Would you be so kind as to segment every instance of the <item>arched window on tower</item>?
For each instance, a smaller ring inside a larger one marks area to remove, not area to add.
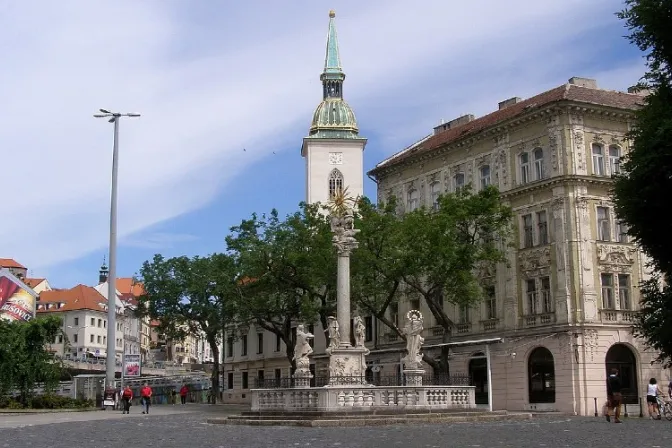
[[[329,199],[334,198],[338,193],[343,191],[344,187],[344,179],[342,173],[337,169],[333,169],[330,174],[329,179]]]

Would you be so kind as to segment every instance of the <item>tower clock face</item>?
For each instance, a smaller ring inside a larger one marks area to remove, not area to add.
[[[330,152],[329,155],[329,163],[333,165],[339,165],[343,163],[343,153],[341,152]]]

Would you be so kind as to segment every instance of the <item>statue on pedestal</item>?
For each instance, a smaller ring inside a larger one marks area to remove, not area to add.
[[[365,347],[364,342],[365,344],[365,337],[366,329],[363,320],[360,315],[354,318],[354,329],[355,343],[355,347]]]
[[[405,369],[410,370],[420,369],[422,360],[422,355],[420,351],[425,339],[421,335],[424,328],[423,325],[423,316],[418,310],[412,310],[407,313],[407,321],[403,331],[406,336],[406,344],[407,354],[402,360],[404,363]]]
[[[358,242],[355,237],[360,231],[360,229],[354,229],[354,211],[351,209],[346,209],[340,215],[331,215],[331,229],[334,234],[332,238],[333,243],[340,255],[349,255],[352,250],[358,248]]]
[[[293,360],[295,361],[297,371],[300,370],[309,370],[310,364],[309,355],[313,354],[313,350],[309,343],[309,340],[314,338],[314,335],[304,330],[304,325],[301,324],[297,326],[296,337],[296,341]]]
[[[329,342],[328,350],[331,349],[340,347],[340,331],[338,322],[336,317],[330,316],[326,319],[328,319],[328,327],[326,331],[328,332]]]

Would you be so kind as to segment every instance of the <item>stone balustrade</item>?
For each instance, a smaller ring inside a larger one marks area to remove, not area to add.
[[[362,386],[358,387],[329,387],[298,389],[251,389],[252,412],[275,411],[319,411],[342,412],[386,410],[397,409],[401,411],[420,410],[426,411],[433,410],[463,410],[475,408],[475,388],[471,386],[415,386],[373,387]]]

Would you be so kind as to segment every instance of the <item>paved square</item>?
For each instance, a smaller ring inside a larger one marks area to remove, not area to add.
[[[207,418],[236,411],[229,408],[193,405],[182,407],[156,407],[153,415],[145,416],[138,413],[127,416],[116,413],[103,412],[12,416],[0,415],[0,440],[9,447],[16,448],[38,447],[65,448],[88,446],[99,448],[117,448],[123,446],[159,446],[163,448],[219,448],[304,447],[379,448],[406,447],[412,448],[457,447],[513,447],[517,448],[540,447],[579,447],[610,448],[630,446],[641,448],[672,447],[672,422],[632,418],[619,425],[611,424],[600,418],[544,417],[522,422],[505,422],[409,425],[362,428],[321,428],[253,427],[204,424]]]

